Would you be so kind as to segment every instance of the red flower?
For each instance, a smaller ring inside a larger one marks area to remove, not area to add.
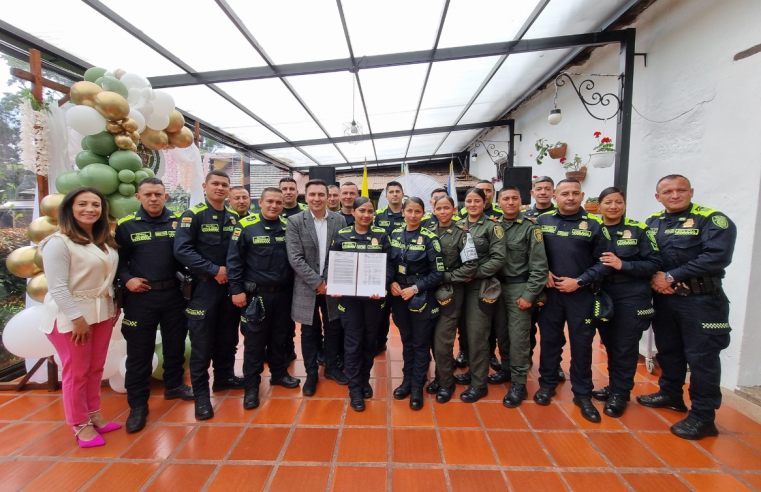
[[[533,178],[531,179],[535,179],[539,177],[535,175],[531,177]]]
[[[602,133],[598,131],[594,133],[594,135],[595,137],[599,137],[601,134]]]
[[[613,141],[610,138],[606,137],[601,140],[601,143],[609,143]]]
[[[565,159],[567,158],[564,157],[560,158],[559,162],[562,164],[563,163],[567,160]]]

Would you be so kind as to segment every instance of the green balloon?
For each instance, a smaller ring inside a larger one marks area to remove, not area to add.
[[[93,164],[107,164],[108,162],[107,158],[94,152],[90,150],[83,150],[76,155],[75,160],[76,166],[83,170],[86,166]]]
[[[103,77],[101,77],[96,80],[95,81],[94,83],[100,87],[102,87]]]
[[[78,187],[82,186],[80,182],[80,171],[70,170],[62,173],[56,178],[55,182],[55,186],[59,193],[63,193],[64,194]]]
[[[87,136],[85,136],[82,140],[81,142],[81,146],[83,150],[89,150],[89,146],[87,144]]]
[[[107,70],[105,68],[93,67],[85,71],[84,78],[85,80],[91,82],[96,82],[99,78],[103,77]]]
[[[135,180],[135,174],[132,170],[125,169],[118,172],[118,176],[119,180],[123,183],[133,183]]]
[[[134,196],[127,197],[119,193],[115,193],[107,196],[107,200],[109,204],[109,211],[110,215],[117,219],[119,219],[137,211],[140,205],[139,201]]]
[[[147,174],[144,169],[140,170],[135,173],[135,181],[138,185],[143,179],[146,179],[151,176],[149,176],[148,172]]]
[[[149,175],[147,176],[151,178],[155,177],[155,173],[149,168],[146,167],[141,170],[141,171],[145,172]]]
[[[163,366],[163,343],[156,344],[155,350],[158,360],[158,364],[155,370],[152,374],[152,377],[159,380],[163,380],[164,371]]]
[[[134,184],[130,183],[123,183],[119,184],[118,189],[119,193],[125,196],[134,196],[136,192],[136,188]]]
[[[142,161],[139,155],[134,152],[127,150],[117,150],[110,155],[109,160],[109,165],[117,171],[119,171],[127,169],[131,171],[136,172],[142,169]]]
[[[119,183],[117,172],[109,166],[104,164],[91,164],[84,168],[80,173],[80,181],[83,186],[90,186],[95,188],[107,195],[113,193],[118,189]]]
[[[191,343],[189,337],[189,336],[186,337],[185,346],[185,354],[184,352],[185,361],[183,365],[183,367],[187,370],[189,367],[190,358],[191,354]]]
[[[109,156],[117,150],[119,149],[114,142],[114,136],[106,131],[86,137],[88,149],[102,156]]]
[[[106,91],[114,92],[120,95],[126,99],[128,96],[128,90],[126,86],[119,80],[111,76],[105,75],[101,83],[102,88]]]

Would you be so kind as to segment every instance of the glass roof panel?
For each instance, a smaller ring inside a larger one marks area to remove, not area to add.
[[[349,53],[335,0],[291,0],[286,2],[239,0],[227,0],[230,5],[260,45],[275,64],[281,64],[336,59],[349,57]]]
[[[428,63],[402,66],[364,70],[359,71],[359,76],[372,126],[373,132],[377,133],[412,129],[413,122],[425,76],[428,68]]]
[[[146,77],[185,73],[182,69],[173,64],[81,1],[73,0],[26,0],[22,2],[5,2],[0,12],[0,19],[64,51],[94,65],[113,70],[118,68],[137,73]]]
[[[362,140],[358,144],[342,143],[337,144],[338,147],[350,162],[363,162],[366,158],[369,163],[370,162],[375,160],[375,153],[372,142],[371,140]]]
[[[447,133],[435,133],[437,134],[417,135],[412,137],[407,154],[411,156],[418,155],[432,155]]]
[[[324,139],[325,135],[280,79],[275,78],[218,84],[219,87],[241,103],[254,113],[291,140],[300,140],[320,138]]]
[[[334,145],[330,144],[323,145],[307,146],[301,148],[321,164],[342,164],[347,162],[338,151]]]
[[[447,154],[462,152],[468,144],[479,134],[481,130],[467,130],[469,131],[452,132],[447,138],[436,153],[437,154]]]
[[[283,142],[281,139],[207,87],[201,85],[165,89],[173,98],[177,107],[237,137],[242,141],[249,144],[257,144]]]
[[[593,32],[601,27],[601,23],[615,13],[628,0],[608,0],[604,2],[597,0],[565,0],[561,1],[550,1],[537,20],[528,31],[524,38],[528,39],[575,34],[587,32]]]
[[[459,114],[481,84],[488,73],[497,61],[498,57],[479,58],[449,61],[434,63],[426,89],[416,127],[423,128],[452,125]]]
[[[460,122],[462,124],[494,120],[502,114],[552,68],[572,51],[569,49],[517,54],[509,56]]]
[[[107,6],[197,71],[207,71],[267,65],[216,4],[207,0],[130,0],[126,2],[122,0],[100,0]],[[196,33],[199,37],[195,39],[186,37],[181,33]]]
[[[367,56],[388,53],[397,53],[432,49],[440,22],[444,4],[444,0],[385,0],[381,2],[373,2],[365,0],[343,0],[342,4],[355,58],[359,60],[362,56]]]
[[[379,160],[398,157],[402,160],[404,158],[408,143],[410,137],[398,137],[392,138],[375,140],[375,145]]]
[[[281,161],[290,166],[316,166],[317,164],[295,148],[284,148],[282,149],[274,149],[263,151],[264,153]]]
[[[352,119],[352,74],[348,72],[336,72],[332,73],[288,77],[288,80],[326,130],[327,130],[331,137],[339,137],[343,136],[344,123],[350,123]],[[357,122],[363,126],[363,134],[369,133],[358,88],[356,92],[354,114]]]
[[[439,44],[439,48],[492,43],[512,40],[535,8],[539,0],[451,0],[448,11],[446,20]],[[487,16],[495,24],[493,29],[467,28],[463,24],[463,20],[473,17],[474,13],[480,13]]]

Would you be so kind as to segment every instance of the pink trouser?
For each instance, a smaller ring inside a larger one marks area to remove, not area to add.
[[[75,345],[71,339],[72,333],[59,333],[56,324],[52,333],[46,335],[54,346],[62,362],[62,386],[63,400],[67,423],[72,426],[89,421],[89,413],[100,410],[100,402],[101,382],[106,358],[113,327],[113,321],[109,319],[95,324],[90,325],[90,339],[83,344]]]

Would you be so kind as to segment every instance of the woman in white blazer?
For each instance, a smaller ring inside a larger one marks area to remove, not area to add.
[[[94,188],[82,187],[70,191],[63,200],[59,212],[59,230],[40,243],[49,290],[44,302],[46,311],[42,329],[55,347],[62,362],[62,387],[64,407],[67,421],[75,435],[80,447],[92,447],[106,444],[101,434],[119,429],[121,425],[108,422],[100,413],[100,390],[105,361],[114,323],[120,313],[114,306],[112,286],[118,263],[117,246],[111,233],[108,221],[108,204],[103,194]]]

